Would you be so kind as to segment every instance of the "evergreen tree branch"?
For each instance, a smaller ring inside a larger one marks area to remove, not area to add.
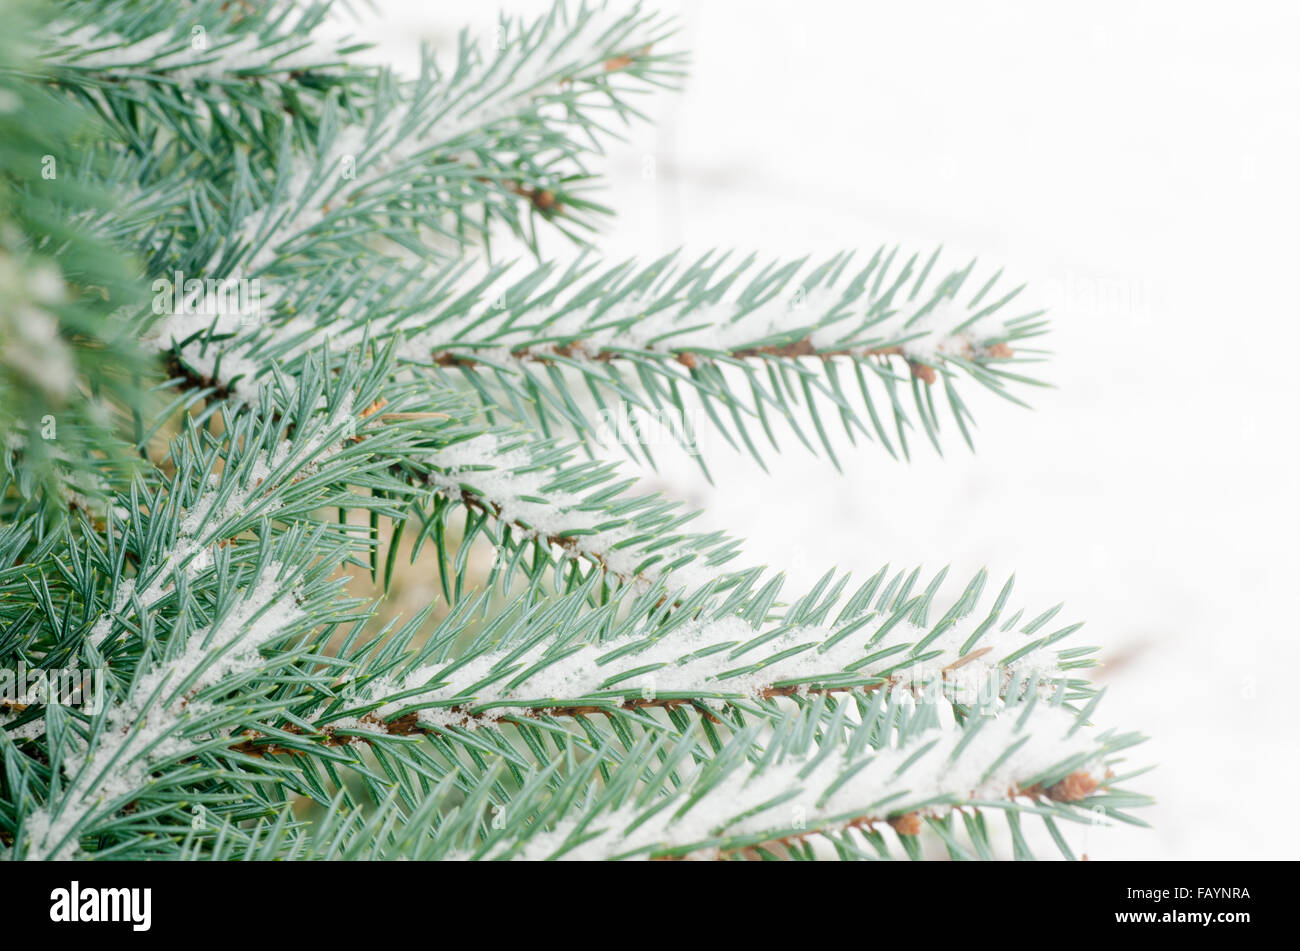
[[[513,800],[510,811],[532,811],[532,824],[511,823],[477,852],[476,857],[594,858],[722,856],[788,845],[811,836],[890,823],[911,852],[921,816],[939,818],[963,806],[1007,810],[1011,816],[1038,808],[1015,803],[1017,797],[1046,798],[1054,804],[1044,815],[1085,821],[1072,802],[1108,811],[1107,795],[1088,798],[1105,780],[1106,760],[1139,740],[1133,736],[1074,734],[1078,716],[1048,705],[991,720],[971,720],[954,732],[909,726],[880,730],[871,719],[850,726],[841,712],[827,732],[836,741],[846,732],[850,735],[848,750],[839,742],[815,741],[806,726],[819,721],[818,710],[792,715],[780,725],[760,756],[751,759],[753,736],[738,736],[709,761],[675,782],[665,768],[635,791],[628,775],[642,761],[639,756],[607,778],[587,809],[570,820],[549,821],[547,806],[564,804],[574,791],[564,787]],[[987,836],[974,841],[987,847]]]
[[[58,520],[74,508],[102,515],[108,479],[130,469],[117,412],[138,412],[142,404],[133,377],[148,367],[117,311],[140,301],[125,259],[87,235],[79,223],[108,213],[114,204],[110,193],[85,182],[101,156],[78,164],[73,157],[98,130],[91,116],[21,78],[36,67],[24,38],[31,21],[31,12],[7,1],[0,12],[9,27],[0,43],[0,189],[0,445],[0,513],[19,522],[38,505],[46,520]],[[41,498],[58,500],[45,506]]]
[[[584,440],[643,439],[639,427],[623,427],[619,410],[667,420],[670,435],[694,452],[693,416],[701,410],[734,446],[744,447],[763,462],[750,428],[757,425],[775,448],[774,418],[784,417],[810,450],[816,439],[834,457],[823,412],[836,414],[850,438],[879,439],[888,451],[908,453],[908,430],[920,427],[938,450],[940,424],[934,391],[941,386],[954,423],[969,444],[973,418],[956,385],[963,376],[1022,406],[1015,387],[1041,384],[1016,370],[1039,354],[1026,344],[1046,331],[1040,312],[1015,308],[1020,288],[997,293],[995,273],[973,294],[962,293],[975,263],[928,284],[938,252],[918,272],[913,259],[891,272],[893,253],[882,250],[847,280],[847,254],[805,272],[798,261],[753,272],[752,260],[719,274],[726,257],[705,256],[679,272],[667,258],[637,270],[630,261],[595,274],[597,265],[580,257],[563,270],[545,265],[510,280],[510,269],[456,262],[427,271],[397,272],[368,280],[340,277],[307,297],[311,309],[287,315],[274,311],[265,324],[231,342],[232,364],[251,381],[274,360],[287,361],[325,340],[342,349],[369,333],[395,341],[398,358],[453,380],[460,374],[492,411],[551,432],[560,427]],[[164,321],[153,332],[160,341],[178,342],[202,328],[192,317],[180,329]],[[584,386],[592,396],[587,402],[573,395]],[[194,365],[213,362],[200,354],[191,358]]]
[[[888,584],[884,568],[857,591],[831,623],[825,623],[847,579],[833,584],[830,576],[788,609],[774,612],[779,578],[755,591],[747,578],[733,577],[692,592],[669,613],[662,584],[593,614],[574,610],[587,591],[534,602],[529,595],[497,613],[493,631],[518,612],[498,640],[482,636],[452,659],[448,652],[466,636],[474,611],[456,612],[441,624],[418,654],[404,660],[385,653],[387,670],[354,670],[349,689],[360,700],[340,707],[336,700],[306,719],[328,743],[367,742],[376,734],[404,736],[521,722],[524,717],[562,718],[601,715],[645,723],[642,710],[685,707],[718,721],[709,711],[735,707],[766,717],[781,707],[760,701],[845,692],[864,693],[899,688],[919,694],[938,689],[946,701],[963,710],[985,707],[1001,699],[1045,691],[1068,703],[1091,696],[1087,683],[1071,674],[1092,665],[1090,648],[1058,648],[1080,625],[1071,625],[1043,634],[1056,608],[1019,627],[1020,611],[1003,620],[1010,581],[978,624],[972,618],[986,577],[979,573],[933,627],[926,620],[943,573],[919,595],[910,595],[917,573],[895,575]]]
[[[958,388],[968,378],[1019,404],[1044,320],[991,278],[883,248],[859,266],[843,253],[818,266],[721,256],[607,264],[584,252],[563,264],[503,265],[476,251],[506,226],[537,250],[538,219],[573,236],[606,210],[586,196],[589,158],[649,87],[675,84],[681,57],[662,48],[671,26],[652,14],[558,3],[537,21],[504,21],[493,44],[462,39],[453,60],[428,59],[413,83],[350,62],[356,47],[314,45],[324,7],[96,0],[91,28],[56,20],[27,52],[0,40],[0,163],[0,282],[0,418],[6,443],[0,486],[0,659],[47,675],[84,666],[104,675],[102,708],[0,694],[0,857],[195,858],[882,858],[924,855],[921,834],[956,858],[993,858],[1004,846],[984,817],[1002,812],[1013,855],[1032,854],[1021,823],[1038,819],[1066,857],[1074,857],[1058,823],[1134,819],[1126,810],[1147,804],[1113,769],[1139,737],[1095,728],[1100,693],[1081,676],[1095,650],[1066,643],[1079,626],[1007,611],[1010,583],[987,606],[982,571],[952,600],[940,596],[946,575],[883,569],[855,591],[834,571],[787,605],[779,576],[729,566],[737,545],[721,533],[687,533],[691,513],[636,490],[611,464],[578,456],[615,441],[654,462],[641,421],[659,420],[691,451],[702,419],[762,463],[755,426],[774,447],[779,416],[809,448],[833,454],[828,421],[905,456],[918,429],[938,448],[942,402],[968,444],[972,419]],[[405,532],[413,559],[432,549],[447,597],[377,631],[370,601],[347,596],[347,567],[366,568],[386,592]],[[58,405],[60,442],[37,446],[31,426]],[[49,125],[13,119],[15,100],[24,114],[49,107]],[[60,178],[33,177],[54,153]],[[492,546],[486,579],[474,555]],[[67,372],[33,374],[37,359]]]

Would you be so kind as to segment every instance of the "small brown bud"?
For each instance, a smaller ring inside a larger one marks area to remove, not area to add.
[[[1068,802],[1074,802],[1085,798],[1093,792],[1098,786],[1098,781],[1086,771],[1077,771],[1072,773],[1047,789],[1047,797],[1053,801]]]
[[[918,813],[913,812],[889,819],[889,823],[900,836],[914,836],[920,834],[922,826]]]
[[[634,52],[635,53],[619,55],[606,60],[605,65],[606,72],[615,72],[626,68],[632,64],[637,58],[649,55],[653,47],[653,44],[649,44]]]

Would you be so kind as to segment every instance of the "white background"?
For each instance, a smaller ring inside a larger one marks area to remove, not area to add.
[[[1132,761],[1159,765],[1137,785],[1160,800],[1142,814],[1155,828],[1089,831],[1090,858],[1294,858],[1293,792],[1300,786],[1293,679],[1297,665],[1296,344],[1300,341],[1294,297],[1300,165],[1300,8],[1290,4],[1092,3],[661,2],[657,7],[677,14],[694,66],[682,92],[646,101],[658,124],[610,147],[606,201],[621,213],[600,244],[611,258],[730,247],[785,258],[898,243],[908,252],[945,245],[944,263],[959,267],[973,256],[1028,285],[1027,300],[1052,308],[1050,390],[1032,393],[1032,413],[966,386],[979,425],[974,456],[949,432],[942,460],[921,440],[910,464],[894,462],[876,445],[842,450],[843,475],[787,437],[767,476],[715,439],[708,450],[717,488],[706,485],[688,460],[668,458],[651,484],[708,511],[703,524],[747,537],[746,560],[788,569],[795,591],[834,565],[864,578],[881,565],[951,567],[950,595],[983,564],[997,584],[1015,570],[1018,602],[1033,614],[1064,599],[1064,619],[1089,621],[1076,640],[1104,647],[1102,723],[1150,734]],[[380,15],[347,28],[380,44],[371,57],[413,74],[421,40],[447,51],[465,24],[491,35],[494,4],[377,1]],[[505,10],[536,14],[548,4],[502,0]]]

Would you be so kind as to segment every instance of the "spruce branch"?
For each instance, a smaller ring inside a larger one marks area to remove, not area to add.
[[[882,249],[846,280],[850,255],[839,255],[817,268],[803,269],[801,261],[755,269],[752,258],[724,271],[726,256],[707,255],[679,270],[669,258],[637,270],[630,262],[602,270],[580,260],[560,275],[541,270],[508,285],[501,271],[474,288],[475,299],[450,298],[409,337],[401,350],[411,359],[463,370],[496,406],[528,408],[542,426],[565,425],[584,438],[598,428],[563,389],[581,381],[605,409],[601,394],[645,412],[687,414],[682,392],[693,392],[708,417],[734,447],[743,446],[763,462],[748,428],[758,425],[776,447],[771,417],[784,416],[802,442],[813,448],[800,417],[806,415],[825,451],[835,460],[819,407],[838,415],[849,438],[877,438],[893,454],[892,428],[904,455],[908,452],[907,430],[915,425],[902,392],[910,386],[915,417],[937,449],[940,424],[932,389],[941,385],[955,424],[969,444],[972,418],[954,383],[966,375],[1001,396],[1021,404],[1011,387],[1038,382],[1010,369],[1038,357],[1025,343],[1046,331],[1041,311],[1022,310],[1014,302],[1021,288],[996,293],[996,273],[973,293],[964,290],[975,262],[927,284],[938,257],[937,250],[918,271],[916,255],[891,271],[896,252]],[[673,433],[688,441],[691,428],[682,426]],[[862,409],[856,407],[849,390],[857,389]]]
[[[289,285],[289,299],[307,299],[309,307],[285,314],[272,300],[267,321],[247,332],[239,319],[218,314],[209,327],[191,317],[165,318],[150,333],[160,343],[180,344],[182,358],[202,382],[231,391],[212,375],[218,353],[234,373],[235,393],[252,388],[273,362],[287,363],[325,342],[343,350],[371,334],[394,343],[398,358],[452,383],[462,378],[492,413],[551,432],[559,429],[591,442],[617,428],[620,439],[637,439],[652,463],[640,427],[619,425],[619,411],[669,418],[671,435],[696,452],[692,415],[701,410],[730,443],[763,461],[751,429],[757,425],[776,448],[775,417],[785,418],[809,450],[816,439],[835,459],[823,413],[836,414],[850,438],[878,439],[888,452],[909,452],[908,430],[919,426],[938,450],[941,423],[933,391],[940,388],[961,436],[970,444],[973,417],[957,387],[963,376],[1020,405],[1015,387],[1042,385],[1018,370],[1041,357],[1028,343],[1046,331],[1041,312],[1015,307],[1020,288],[996,292],[997,273],[969,295],[962,292],[975,262],[927,285],[938,252],[918,271],[915,257],[891,272],[892,253],[882,249],[847,279],[848,254],[804,272],[799,263],[762,268],[734,293],[728,291],[753,269],[752,259],[720,275],[726,257],[705,256],[679,271],[668,258],[638,269],[630,261],[597,272],[598,264],[580,257],[564,269],[548,264],[516,276],[508,266],[478,267],[463,261],[372,277],[337,275],[325,286]],[[585,385],[592,400],[577,400],[572,392]]]
[[[425,859],[760,858],[811,858],[828,851],[843,858],[921,857],[920,833],[930,828],[951,858],[992,858],[999,838],[986,816],[1002,812],[1018,858],[1034,857],[1022,830],[1022,820],[1038,818],[1067,859],[1076,858],[1057,825],[1095,822],[1099,816],[1137,822],[1127,811],[1148,801],[1121,788],[1113,768],[1140,736],[1079,731],[1079,714],[1031,700],[1007,705],[1006,715],[991,719],[969,718],[953,730],[939,730],[922,717],[887,720],[879,693],[875,702],[855,704],[861,719],[855,722],[848,704],[823,700],[780,718],[766,741],[757,727],[744,728],[708,753],[690,737],[644,733],[631,742],[592,726],[586,759],[576,758],[572,735],[555,755],[520,773],[508,795],[497,783],[507,768],[503,761],[466,766],[476,776],[460,809],[439,811],[429,800],[446,801],[456,790],[456,776],[448,770],[410,807],[403,807],[401,787],[386,794],[369,816],[333,800],[322,827],[337,834],[328,837],[283,815],[260,822],[254,833],[222,828],[214,857],[382,857],[398,854]]]
[[[27,54],[0,40],[0,124],[15,144],[1,157],[0,276],[12,290],[0,318],[0,388],[6,452],[0,483],[0,658],[46,674],[85,666],[104,674],[103,707],[68,706],[49,695],[0,701],[0,858],[846,858],[1030,856],[1029,821],[1073,858],[1063,828],[1146,805],[1115,772],[1139,736],[1098,728],[1101,694],[1083,676],[1096,650],[1071,641],[1080,625],[1009,611],[1010,581],[988,603],[983,570],[948,598],[945,575],[883,569],[854,590],[835,570],[786,603],[781,575],[731,565],[739,546],[724,534],[687,531],[693,513],[638,490],[595,450],[616,441],[653,462],[650,440],[610,422],[669,418],[683,447],[707,424],[760,461],[782,418],[806,446],[833,454],[828,422],[904,456],[918,430],[938,449],[942,404],[968,444],[967,379],[1019,404],[1046,322],[992,275],[883,247],[862,264],[842,253],[817,266],[720,254],[608,263],[585,251],[558,262],[494,263],[490,238],[508,228],[538,251],[539,222],[575,237],[608,209],[589,199],[590,160],[652,87],[675,85],[682,56],[664,48],[672,25],[651,14],[559,2],[536,21],[505,20],[491,44],[462,38],[451,60],[429,57],[413,82],[351,63],[356,46],[315,44],[323,6],[97,1],[91,27],[53,16]],[[413,615],[378,623],[404,539],[421,580],[441,577],[442,601],[423,591]],[[58,395],[68,436],[42,457],[22,423]],[[51,150],[72,173],[47,189],[30,171]],[[14,118],[11,102],[51,112],[48,126]],[[253,287],[252,312],[227,291]],[[67,372],[33,374],[35,358]],[[368,568],[372,590],[347,575]]]
[[[907,853],[915,853],[920,816],[938,820],[963,807],[1007,811],[1009,818],[1027,812],[1078,822],[1088,821],[1074,802],[1104,812],[1114,807],[1105,793],[1089,796],[1105,782],[1106,760],[1139,740],[1133,736],[1072,734],[1076,715],[1046,705],[1029,717],[1007,715],[991,720],[971,720],[953,732],[913,726],[880,730],[870,718],[857,726],[846,726],[841,705],[819,744],[806,725],[820,721],[817,709],[791,715],[779,725],[759,757],[750,757],[757,730],[737,736],[712,759],[674,783],[664,769],[636,793],[626,774],[640,758],[613,772],[578,819],[546,823],[546,797],[512,802],[510,810],[533,810],[533,823],[506,823],[508,832],[492,836],[475,857],[582,858],[677,858],[702,854],[721,857],[792,848],[796,842],[853,829],[864,832],[868,842],[884,844],[874,825],[892,825]],[[944,839],[954,857],[969,857],[952,836]],[[989,849],[987,833],[971,835],[975,849]],[[563,787],[546,791],[552,799],[563,799],[576,791]],[[1115,803],[1131,804],[1131,798],[1117,795]],[[838,741],[848,732],[848,750]]]
[[[1020,612],[1003,620],[1010,582],[978,623],[973,620],[985,579],[981,572],[932,627],[926,622],[937,583],[914,597],[900,572],[888,583],[884,568],[852,596],[832,622],[825,621],[845,585],[828,578],[788,609],[778,610],[779,579],[755,592],[739,578],[719,579],[664,612],[666,594],[662,583],[634,597],[627,592],[594,615],[574,608],[590,595],[584,590],[538,601],[536,590],[497,612],[494,628],[509,620],[504,635],[480,638],[453,658],[448,653],[467,636],[474,610],[456,611],[434,630],[423,647],[406,658],[386,649],[384,665],[360,664],[345,683],[358,701],[341,705],[332,698],[322,710],[304,715],[311,729],[288,728],[294,734],[314,733],[334,745],[369,741],[377,735],[406,736],[525,723],[528,718],[625,717],[630,724],[647,724],[644,710],[684,707],[720,724],[716,711],[740,708],[765,719],[780,713],[780,706],[766,701],[840,693],[860,695],[903,689],[921,697],[935,690],[957,710],[990,709],[1000,701],[1041,693],[1068,704],[1092,696],[1087,684],[1072,674],[1091,665],[1090,648],[1057,648],[1079,625],[1042,633],[1055,610],[1018,627]],[[292,752],[296,747],[249,738],[240,745],[247,752]]]
[[[376,91],[373,118],[369,123],[337,123],[331,110],[326,113],[314,161],[282,158],[268,203],[240,224],[240,236],[252,252],[242,266],[253,275],[303,256],[310,267],[328,266],[331,258],[353,259],[364,246],[358,229],[367,226],[399,245],[432,253],[446,250],[420,234],[426,228],[457,247],[488,232],[471,219],[471,211],[481,206],[486,218],[500,218],[522,237],[525,224],[516,210],[518,196],[526,199],[533,219],[563,216],[582,226],[576,212],[599,210],[572,190],[587,177],[581,163],[582,154],[596,147],[596,135],[610,132],[599,119],[604,110],[626,121],[636,113],[624,100],[638,83],[662,83],[675,77],[676,55],[647,52],[669,34],[659,19],[635,8],[621,17],[583,6],[570,18],[564,3],[557,3],[549,14],[533,22],[502,20],[496,51],[487,52],[463,36],[454,68],[444,72],[435,60],[427,59],[423,75],[411,86],[381,81]],[[606,64],[627,55],[629,49],[641,50],[615,71]]]
[[[0,12],[9,25],[0,47],[0,217],[0,442],[0,516],[20,521],[37,508],[47,521],[62,519],[73,508],[102,514],[109,479],[130,468],[118,412],[139,412],[142,403],[134,377],[148,368],[118,311],[138,304],[139,297],[124,256],[87,234],[81,223],[106,214],[113,206],[112,195],[93,181],[104,165],[99,154],[78,163],[79,146],[98,132],[94,118],[22,77],[36,67],[25,38],[31,26],[31,11],[8,2]]]

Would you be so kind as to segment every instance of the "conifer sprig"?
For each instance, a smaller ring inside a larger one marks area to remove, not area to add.
[[[983,570],[948,598],[945,575],[883,569],[857,587],[834,570],[787,602],[781,575],[735,563],[741,546],[727,535],[689,531],[692,513],[642,491],[597,455],[612,413],[679,420],[672,436],[691,451],[704,424],[759,461],[785,428],[835,461],[830,424],[904,457],[921,432],[938,450],[942,417],[972,442],[965,380],[1020,403],[1046,322],[999,278],[884,247],[868,258],[766,263],[715,253],[609,264],[582,250],[565,262],[502,263],[489,255],[492,231],[511,230],[539,252],[539,226],[582,240],[608,209],[591,199],[592,160],[645,93],[681,77],[669,23],[641,9],[566,3],[426,62],[414,80],[352,63],[358,45],[316,43],[326,6],[100,1],[38,10],[19,44],[0,41],[1,276],[15,288],[0,304],[0,381],[6,474],[0,481],[0,671],[97,671],[98,703],[0,697],[0,858],[753,858],[1032,857],[1035,834],[1072,859],[1069,828],[1088,821],[1139,822],[1124,755],[1141,737],[1098,727],[1099,693],[1083,675],[1096,661],[1054,607],[1031,617],[1009,610],[1010,581],[990,600]],[[409,617],[378,624],[377,610],[407,549],[412,567],[443,592]],[[35,444],[32,429],[54,406],[60,435]],[[628,449],[653,463],[651,446],[634,425]],[[62,177],[36,178],[45,156],[55,155]],[[374,590],[358,589],[346,568],[368,571]]]

